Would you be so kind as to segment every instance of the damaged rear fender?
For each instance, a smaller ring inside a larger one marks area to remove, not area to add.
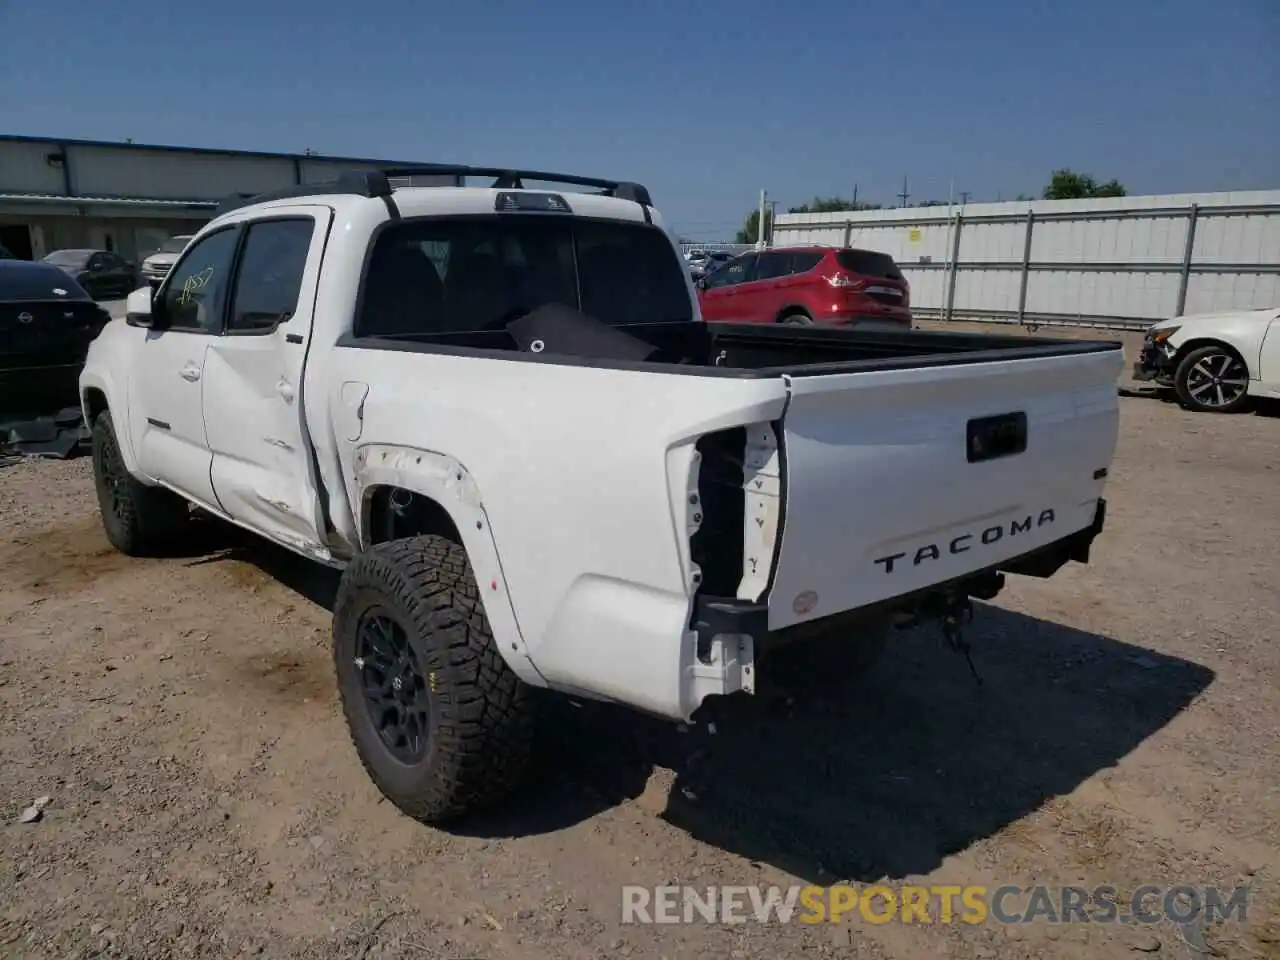
[[[366,444],[355,449],[351,496],[358,517],[360,549],[366,549],[381,538],[373,523],[374,497],[379,489],[389,487],[429,500],[448,515],[468,556],[493,637],[505,661],[521,680],[536,686],[547,685],[528,656],[478,486],[465,466],[454,458],[434,452],[396,445]],[[409,499],[397,493],[399,502]]]

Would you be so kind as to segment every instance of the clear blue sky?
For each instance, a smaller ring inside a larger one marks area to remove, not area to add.
[[[1038,192],[1058,165],[1121,179],[1133,193],[1280,188],[1280,3],[1275,0],[991,0],[987,3],[740,0],[537,2],[526,0],[386,5],[333,0],[236,0],[194,5],[119,0],[107,4],[0,1],[0,132],[173,144],[518,165],[640,180],[681,234],[706,239],[731,235],[764,187],[784,208],[818,194],[850,194],[889,204],[908,175],[913,200],[946,199],[950,180],[977,200]]]

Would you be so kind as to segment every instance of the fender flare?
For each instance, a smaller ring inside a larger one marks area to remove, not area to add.
[[[89,391],[96,391],[102,394],[106,401],[106,409],[112,413],[112,423],[118,446],[127,469],[133,476],[143,479],[143,475],[139,473],[137,458],[133,447],[127,404],[122,398],[124,392],[117,389],[110,374],[96,370],[92,372],[85,370],[81,375],[78,385],[82,414],[87,425],[91,431],[94,424],[90,418],[91,406],[89,402]]]
[[[396,486],[432,500],[442,508],[454,523],[474,574],[493,637],[504,660],[522,681],[545,688],[546,682],[529,658],[479,488],[470,472],[458,459],[433,451],[392,444],[360,444],[354,452],[354,489],[360,550],[367,549],[371,543],[370,516],[372,496],[377,487]]]

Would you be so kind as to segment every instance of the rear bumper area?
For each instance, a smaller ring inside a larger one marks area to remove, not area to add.
[[[1051,577],[1068,562],[1088,563],[1093,542],[1105,526],[1106,499],[1098,498],[1092,524],[1038,549],[960,578],[885,600],[857,610],[837,613],[821,620],[809,621],[802,625],[809,634],[825,622],[847,624],[878,621],[899,616],[926,617],[934,615],[951,599],[993,599],[1003,587],[1005,573],[1042,578]],[[726,660],[738,676],[744,672],[754,685],[753,656],[786,642],[788,630],[769,631],[768,604],[731,598],[701,597],[695,601],[692,625],[698,636],[699,659],[714,658],[724,647],[726,638],[732,638],[736,648]],[[732,677],[726,677],[726,687],[732,683]],[[746,685],[736,689],[751,690]]]

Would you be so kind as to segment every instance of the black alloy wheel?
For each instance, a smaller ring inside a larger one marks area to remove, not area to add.
[[[361,670],[364,699],[370,721],[381,740],[393,757],[405,764],[419,764],[427,755],[431,722],[430,697],[426,678],[405,631],[385,609],[375,608],[362,615],[357,629],[356,666]]]
[[[1174,380],[1174,386],[1179,399],[1187,409],[1202,412],[1233,413],[1242,409],[1248,402],[1248,371],[1243,361],[1231,351],[1217,345],[1209,345],[1192,351],[1179,363]]]

